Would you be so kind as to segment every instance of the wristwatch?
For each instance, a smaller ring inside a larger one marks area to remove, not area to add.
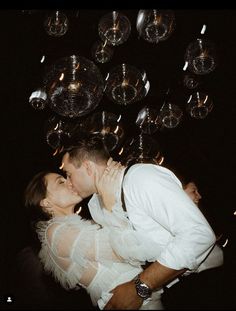
[[[143,299],[145,300],[146,299],[150,297],[152,293],[152,291],[150,287],[146,284],[140,280],[140,275],[137,275],[134,280],[135,281],[135,285],[138,296],[139,296]]]

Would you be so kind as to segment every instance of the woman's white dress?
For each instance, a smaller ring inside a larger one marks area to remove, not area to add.
[[[39,256],[45,270],[52,273],[56,280],[66,289],[78,288],[81,286],[86,289],[90,296],[94,306],[98,305],[102,310],[112,295],[110,291],[118,285],[131,280],[142,271],[141,265],[147,260],[152,261],[154,255],[153,248],[149,247],[148,243],[142,243],[139,238],[138,233],[133,230],[128,222],[120,223],[116,226],[103,228],[89,220],[85,220],[76,214],[66,216],[58,217],[46,222],[39,222],[37,232],[41,241],[42,245]],[[160,300],[161,291],[156,291],[151,298],[145,301],[140,309],[163,309]],[[159,251],[157,246],[156,251]]]

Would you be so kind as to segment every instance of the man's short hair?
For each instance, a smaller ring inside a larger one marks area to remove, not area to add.
[[[110,156],[109,152],[105,145],[103,140],[100,136],[92,134],[91,134],[84,133],[79,135],[74,138],[70,145],[63,150],[68,153],[71,161],[74,165],[76,167],[80,167],[83,161],[86,160],[90,160],[96,163],[106,163]]]

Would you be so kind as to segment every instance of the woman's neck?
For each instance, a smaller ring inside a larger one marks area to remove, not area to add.
[[[63,209],[61,208],[56,209],[54,210],[54,214],[56,217],[61,216],[65,216],[74,214],[74,211],[75,205],[70,205],[72,206],[68,206],[68,207]]]

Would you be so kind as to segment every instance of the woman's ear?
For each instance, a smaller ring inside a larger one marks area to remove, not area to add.
[[[50,205],[47,199],[45,198],[40,201],[40,206],[47,209],[48,208],[50,208]]]
[[[51,203],[46,199],[44,199],[40,201],[40,205],[44,211],[45,212],[51,214],[53,217],[54,215],[54,209],[52,203]]]

